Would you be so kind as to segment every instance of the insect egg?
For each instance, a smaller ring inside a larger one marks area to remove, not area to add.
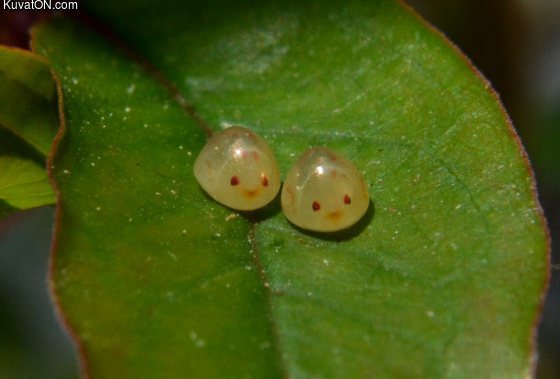
[[[280,181],[279,172],[276,160],[272,151],[268,145],[260,136],[248,129],[240,126],[233,126],[213,135],[201,151],[194,164],[194,174],[201,187],[215,200],[231,208],[239,210],[254,210],[264,206],[274,199],[280,188]]]
[[[305,229],[322,232],[331,232],[341,230],[351,226],[363,217],[369,206],[369,193],[363,176],[350,161],[341,155],[325,147],[315,147],[305,152],[289,172],[285,180],[281,196],[282,208],[287,219],[294,224]]]

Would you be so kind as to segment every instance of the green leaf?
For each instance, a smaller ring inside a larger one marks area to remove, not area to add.
[[[16,211],[54,203],[55,201],[55,196],[49,183],[45,168],[44,157],[33,148],[12,133],[0,127],[0,201],[2,205],[0,208],[0,219]]]
[[[20,209],[25,209],[55,203],[55,196],[49,184],[45,168],[45,156],[48,152],[58,126],[56,100],[54,86],[49,68],[43,60],[29,52],[0,46],[0,118],[0,199],[1,205],[0,218]]]
[[[55,198],[45,173],[45,169],[36,165],[35,163],[29,160],[12,157],[0,157],[0,172],[3,174],[0,177],[0,198],[8,204],[16,208],[25,209],[48,204],[54,204]]]
[[[173,83],[213,128],[241,123],[265,136],[276,153],[283,177],[307,147],[324,144],[352,158],[369,182],[373,204],[368,216],[352,231],[328,236],[298,231],[285,220],[275,204],[253,223],[208,199],[196,184],[191,163],[204,143],[204,131],[173,99],[175,94],[97,34],[62,19],[35,30],[34,48],[49,59],[63,86],[67,130],[54,161],[54,176],[61,194],[54,279],[58,300],[85,353],[83,362],[93,377],[493,377],[526,377],[531,370],[532,334],[546,276],[547,241],[529,167],[504,112],[488,86],[447,42],[399,5],[390,1],[352,2],[331,3],[207,3],[190,6],[175,4],[158,7],[97,2],[88,4]]]
[[[44,155],[47,155],[57,130],[58,126],[56,99],[56,93],[49,68],[40,58],[26,51],[0,46],[0,105],[0,125],[4,126],[28,142]]]

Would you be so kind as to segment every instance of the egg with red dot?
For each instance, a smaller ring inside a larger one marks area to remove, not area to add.
[[[203,190],[220,203],[233,209],[246,211],[260,208],[271,202],[276,196],[279,191],[281,182],[277,163],[273,152],[264,139],[254,132],[244,127],[238,126],[232,126],[212,136],[207,142],[196,159],[194,166],[194,175]]]
[[[350,227],[360,220],[366,213],[370,203],[370,199],[365,179],[352,162],[340,154],[325,147],[316,147],[306,151],[288,173],[284,182],[281,197],[282,208],[285,216],[292,223],[304,229],[321,232],[334,232]]]

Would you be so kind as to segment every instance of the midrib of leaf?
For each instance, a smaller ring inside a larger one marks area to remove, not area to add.
[[[256,229],[257,223],[254,221],[250,221],[248,236],[248,240],[251,246],[250,252],[253,258],[256,269],[258,270],[261,281],[264,288],[264,293],[266,297],[267,313],[267,318],[271,328],[273,339],[272,344],[276,354],[279,366],[282,370],[283,377],[287,378],[290,377],[287,364],[282,353],[282,339],[280,335],[276,319],[274,316],[272,301],[273,293],[270,287],[270,283],[267,277],[266,271],[261,261],[260,254],[256,238]]]
[[[119,35],[107,25],[96,19],[92,16],[85,12],[81,12],[77,19],[88,25],[93,31],[102,36],[108,41],[117,49],[128,57],[133,62],[137,64],[156,81],[158,82],[168,91],[170,98],[180,105],[189,117],[191,117],[204,132],[209,139],[212,135],[213,131],[211,127],[197,111],[195,107],[190,103],[173,82],[170,80],[160,71],[150,61],[146,59],[132,47]],[[73,15],[67,15],[70,17]]]
[[[19,182],[15,184],[4,186],[0,186],[0,190],[3,190],[16,188],[19,186],[24,186],[29,184],[42,182],[42,180],[40,179],[31,179],[33,180],[23,181]],[[45,192],[45,194],[49,193],[50,192]]]
[[[170,97],[182,107],[187,115],[193,119],[196,123],[204,132],[208,139],[213,135],[214,131],[208,122],[197,112],[195,107],[186,98],[176,86],[161,72],[156,67],[125,43],[123,39],[119,37],[115,34],[111,33],[111,39],[115,46],[126,52],[132,52],[132,54],[128,54],[133,61],[146,69],[146,71],[168,91]],[[289,376],[288,366],[283,357],[282,350],[281,341],[272,306],[272,300],[273,294],[268,281],[264,267],[261,262],[260,254],[256,238],[257,226],[257,222],[249,219],[250,216],[245,218],[248,224],[247,239],[249,246],[248,252],[253,259],[255,266],[258,271],[267,307],[267,318],[274,339],[271,344],[275,352],[279,366],[282,370],[283,377],[288,378]],[[102,30],[109,30],[107,26]]]

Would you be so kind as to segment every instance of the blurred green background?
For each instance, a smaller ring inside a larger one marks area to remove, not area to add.
[[[536,174],[540,199],[549,223],[552,240],[552,276],[544,311],[538,333],[538,354],[537,379],[560,378],[560,100],[560,0],[449,0],[444,2],[435,0],[409,0],[409,4],[451,39],[489,80],[500,95],[526,148]],[[47,269],[54,207],[43,207],[12,216],[0,222],[0,378],[73,378],[78,376],[73,347],[58,323],[47,292]],[[28,46],[28,28],[36,21],[49,16],[48,12],[0,11],[0,44],[24,47]]]

